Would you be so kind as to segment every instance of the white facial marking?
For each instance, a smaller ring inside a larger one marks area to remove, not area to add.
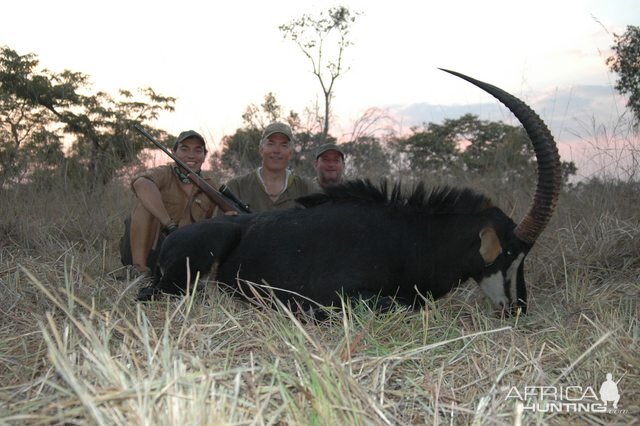
[[[508,268],[506,275],[510,281],[510,294],[515,303],[518,297],[517,288],[517,275],[518,269],[524,257],[524,253],[520,253]]]
[[[482,290],[490,299],[496,307],[503,308],[508,306],[509,302],[504,290],[504,279],[501,272],[499,271],[494,274],[487,277],[483,278],[479,284]]]

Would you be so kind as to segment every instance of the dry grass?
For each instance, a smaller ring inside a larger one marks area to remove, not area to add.
[[[302,322],[283,307],[265,309],[234,298],[212,285],[192,296],[142,306],[132,301],[140,283],[123,278],[116,251],[123,213],[129,209],[130,196],[118,186],[90,196],[60,191],[36,194],[27,188],[2,192],[0,241],[0,424],[269,424],[632,424],[640,413],[639,301],[640,249],[640,189],[637,184],[592,182],[562,196],[556,216],[530,255],[527,267],[531,306],[529,315],[506,319],[493,316],[487,302],[471,284],[417,312],[399,310],[377,316],[364,306],[347,307],[324,323]],[[622,378],[620,408],[627,413],[520,413],[514,400],[506,399],[511,386],[523,391],[525,386],[592,386],[597,392],[607,372]],[[526,207],[527,201],[514,196],[504,199],[516,213]]]

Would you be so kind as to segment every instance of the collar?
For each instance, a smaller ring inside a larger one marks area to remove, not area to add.
[[[180,181],[184,184],[188,184],[192,183],[191,181],[183,171],[177,166],[173,166],[173,169],[176,175]],[[197,176],[201,176],[201,171],[196,172]]]
[[[262,166],[260,166],[256,171],[258,178],[262,185],[267,195],[271,196],[278,197],[283,193],[284,193],[291,183],[292,171],[288,168],[286,169],[285,174],[285,184],[284,184],[282,189],[279,193],[275,194],[270,194],[267,189],[266,185],[261,175]]]

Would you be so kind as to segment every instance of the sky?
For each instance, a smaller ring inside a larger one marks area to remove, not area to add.
[[[333,110],[335,118],[331,133],[338,137],[349,133],[353,122],[368,108],[377,106],[394,117],[399,131],[407,131],[411,126],[459,116],[465,112],[477,113],[484,119],[503,120],[512,124],[514,119],[484,92],[437,69],[450,68],[498,86],[525,100],[547,121],[560,144],[562,156],[571,160],[581,145],[612,144],[608,135],[618,132],[626,101],[613,90],[616,78],[605,66],[615,34],[623,33],[627,25],[640,25],[640,8],[635,0],[546,0],[530,1],[510,0],[388,1],[238,0],[231,2],[191,1],[128,1],[92,2],[71,0],[45,1],[25,0],[3,3],[0,43],[23,54],[36,53],[42,66],[57,72],[67,69],[88,74],[95,89],[114,93],[121,88],[132,89],[149,86],[161,94],[177,97],[175,112],[163,114],[157,125],[175,134],[189,128],[203,133],[214,150],[222,138],[242,125],[241,115],[250,103],[260,104],[265,94],[272,91],[285,110],[301,111],[322,99],[318,83],[311,71],[311,65],[294,43],[284,39],[277,27],[305,14],[313,14],[339,4],[360,12],[351,34],[353,43],[344,54],[348,70],[336,83]]]

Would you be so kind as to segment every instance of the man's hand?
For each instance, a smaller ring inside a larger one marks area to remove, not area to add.
[[[163,226],[161,231],[162,233],[165,237],[169,235],[171,233],[178,229],[178,225],[175,222],[171,221],[168,224]]]

